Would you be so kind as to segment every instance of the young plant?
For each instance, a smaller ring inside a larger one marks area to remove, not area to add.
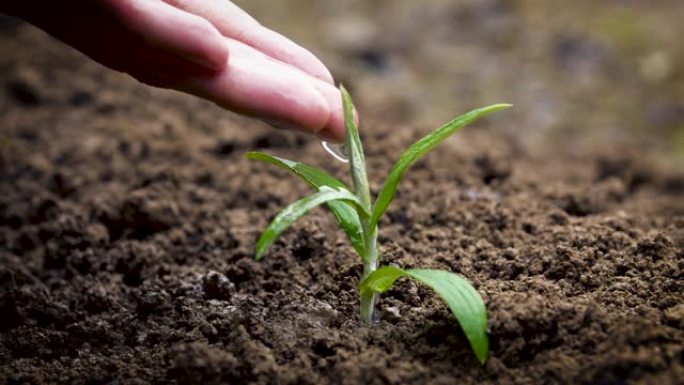
[[[373,323],[374,309],[378,294],[387,291],[398,278],[409,277],[431,288],[442,298],[458,321],[476,356],[482,364],[488,357],[487,316],[485,306],[479,294],[468,281],[459,275],[447,271],[430,269],[404,269],[394,266],[377,267],[380,261],[377,247],[378,221],[385,212],[392,200],[398,184],[408,167],[451,135],[475,120],[490,113],[510,107],[508,104],[498,104],[474,110],[454,119],[418,141],[403,153],[391,170],[374,203],[372,202],[366,172],[364,155],[358,131],[353,118],[353,106],[348,92],[341,87],[345,115],[346,135],[345,143],[349,152],[352,189],[326,172],[301,163],[258,152],[249,152],[246,156],[251,159],[270,163],[292,172],[313,187],[317,192],[288,206],[275,217],[257,241],[255,259],[260,260],[275,238],[296,220],[315,207],[323,204],[327,205],[363,262],[364,268],[359,287],[360,299],[360,318],[367,323]]]

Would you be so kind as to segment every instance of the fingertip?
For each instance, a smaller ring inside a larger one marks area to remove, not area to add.
[[[343,143],[345,140],[345,133],[346,129],[345,125],[344,112],[341,106],[341,103],[337,103],[340,105],[331,104],[329,119],[326,125],[318,134],[320,138],[337,143]]]
[[[317,67],[317,71],[312,74],[319,79],[329,84],[334,85],[334,78],[330,71],[329,72],[328,68],[323,64],[324,63],[314,56],[315,61],[319,63],[315,66]],[[313,56],[312,52],[310,54]]]
[[[315,134],[320,139],[340,144],[345,142],[345,132],[346,130],[343,111],[334,109],[331,112],[329,120],[325,127]],[[354,122],[357,127],[359,126],[359,117],[358,112],[354,108]]]
[[[320,59],[310,51],[298,45],[298,49],[299,55],[290,60],[290,64],[295,66],[312,76],[330,85],[334,86],[334,77],[330,71]]]
[[[328,104],[330,109],[330,113],[326,125],[318,132],[316,134],[319,138],[337,143],[342,143],[345,139],[345,125],[344,110],[342,102],[340,90],[334,86],[320,81],[314,80],[316,87],[323,96]],[[355,108],[354,113],[354,121],[358,127],[359,116]]]

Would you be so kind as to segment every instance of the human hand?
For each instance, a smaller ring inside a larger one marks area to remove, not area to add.
[[[66,2],[57,2],[50,0],[16,0],[0,6],[0,10],[27,20],[106,66],[129,74],[143,83],[190,93],[212,101],[229,110],[263,119],[275,126],[307,132],[327,140],[342,141],[344,137],[343,113],[339,93],[327,68],[313,54],[281,35],[264,27],[229,0],[74,0]]]

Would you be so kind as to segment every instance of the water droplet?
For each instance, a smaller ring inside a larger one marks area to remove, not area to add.
[[[345,144],[340,144],[330,143],[322,140],[321,144],[324,149],[331,155],[336,159],[344,163],[349,163],[349,155]]]

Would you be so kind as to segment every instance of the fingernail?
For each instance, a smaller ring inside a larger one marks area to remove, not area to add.
[[[345,131],[346,131],[343,113],[340,108],[337,110],[333,109],[334,112],[331,115],[325,127],[316,133],[317,137],[322,140],[340,144],[344,143],[345,137]],[[354,109],[354,122],[358,127],[358,115]]]

